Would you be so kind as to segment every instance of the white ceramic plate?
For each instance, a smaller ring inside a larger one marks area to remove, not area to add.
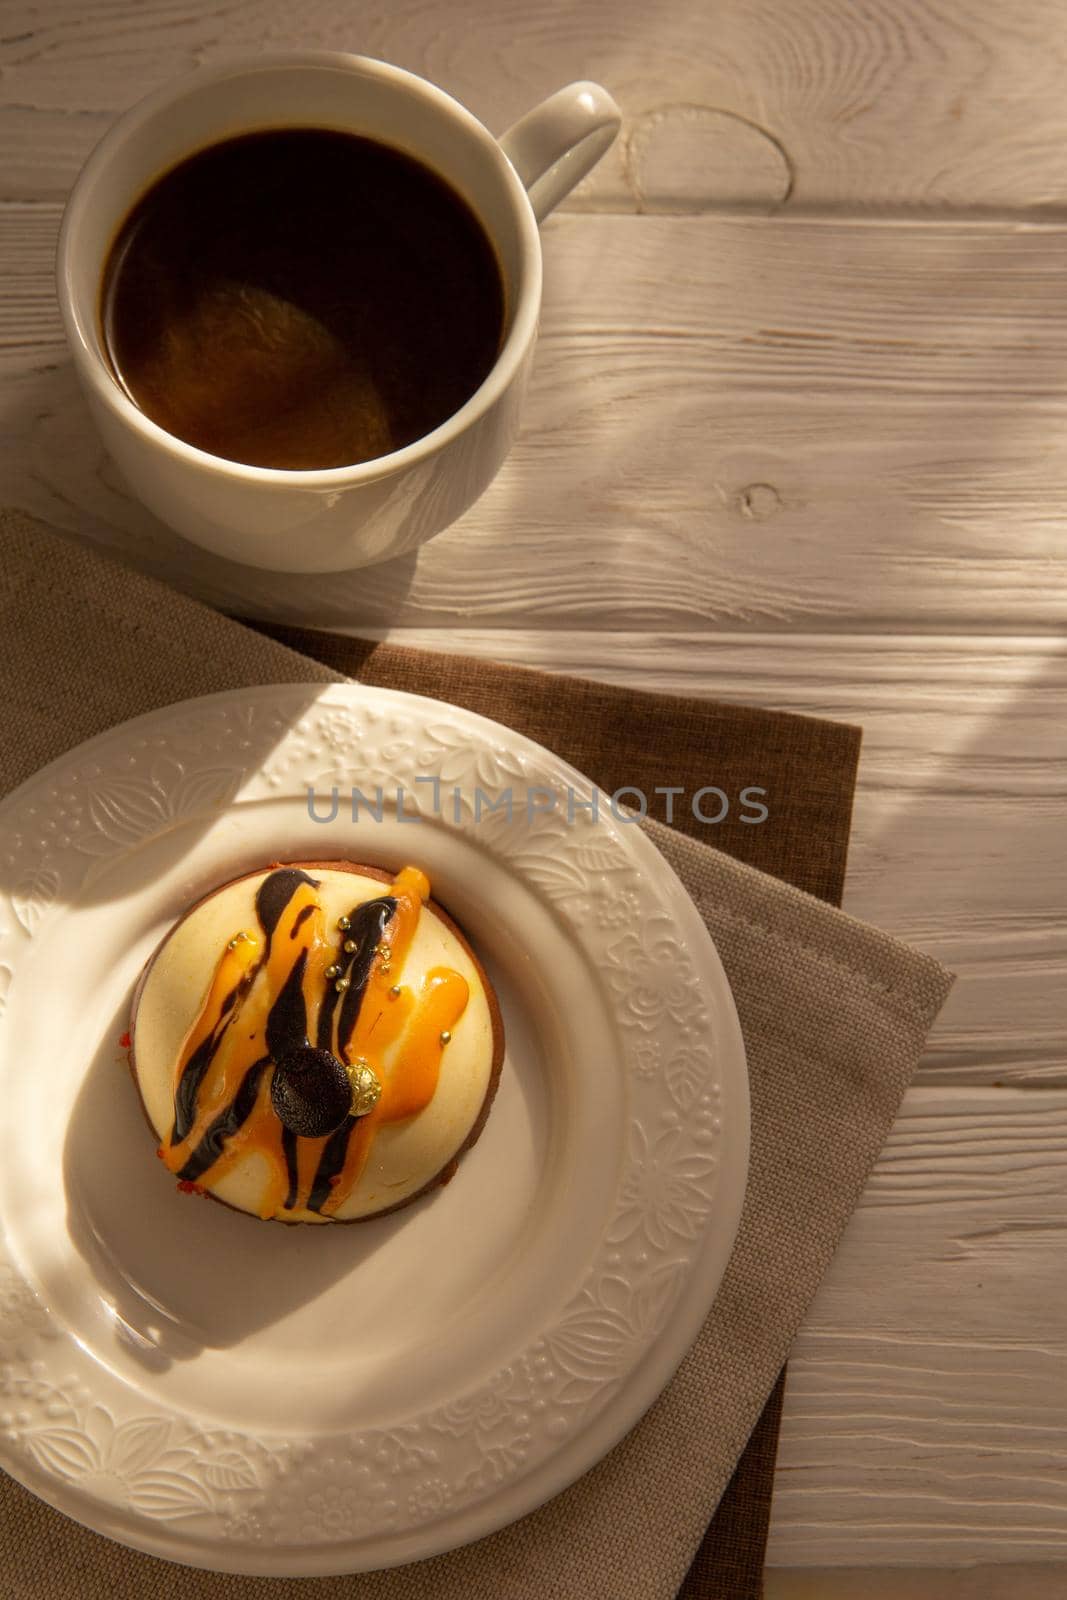
[[[0,1462],[61,1511],[127,1544],[179,1562],[251,1574],[326,1574],[369,1569],[432,1555],[487,1533],[528,1512],[591,1466],[635,1423],[676,1369],[716,1294],[738,1225],[747,1167],[748,1097],[741,1036],[724,974],[703,924],[676,878],[637,826],[580,808],[592,786],[550,753],[492,722],[438,702],[361,686],[300,686],[235,691],[166,708],[112,730],[51,764],[0,807]],[[447,1188],[377,1223],[312,1230],[259,1222],[178,1190],[155,1157],[120,1045],[138,970],[171,922],[208,887],[267,860],[303,857],[421,865],[484,959],[504,1007],[508,1048],[498,1097],[482,1137]],[[308,815],[309,784],[325,816],[336,784],[340,814],[328,823]],[[380,813],[350,816],[353,784]],[[510,789],[513,811],[485,809]]]

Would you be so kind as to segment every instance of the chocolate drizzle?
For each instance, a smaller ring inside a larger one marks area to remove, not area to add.
[[[296,1204],[298,1184],[297,1147],[297,1135],[290,1129],[283,1126],[282,1133],[282,1149],[285,1162],[288,1181],[288,1187],[284,1203],[285,1209],[292,1209]]]
[[[217,1024],[191,1055],[182,1073],[175,1095],[175,1114],[170,1143],[175,1145],[187,1136],[195,1119],[197,1093],[201,1083],[218,1049],[233,1014],[236,1003],[251,984],[252,974],[247,974],[223,999]]]
[[[349,986],[344,990],[337,1023],[337,1052],[343,1055],[354,1032],[379,944],[398,905],[394,896],[382,896],[354,907],[349,914],[345,940],[356,945],[355,951],[342,953],[342,969]],[[329,1138],[321,1154],[307,1203],[308,1210],[318,1212],[331,1192],[331,1179],[340,1173],[345,1164],[350,1136],[359,1119],[350,1116]],[[331,988],[325,997],[319,1014],[318,1039],[320,1047],[329,1048],[338,992]]]
[[[350,926],[346,933],[346,942],[356,943],[356,950],[345,956],[344,974],[348,979],[348,988],[344,991],[337,1028],[339,1051],[344,1049],[354,1031],[374,961],[376,950],[397,907],[396,897],[383,896],[355,907],[349,915]]]
[[[221,1155],[225,1141],[238,1131],[252,1112],[264,1071],[269,1064],[269,1057],[264,1056],[252,1064],[244,1074],[236,1095],[229,1106],[225,1107],[212,1122],[189,1158],[177,1175],[182,1181],[196,1181]]]
[[[396,908],[395,897],[383,896],[353,908],[348,917],[349,927],[343,933],[344,942],[353,942],[357,948],[352,952],[341,951],[336,959],[341,975],[348,979],[348,989],[339,991],[332,987],[325,994],[319,1012],[316,1043],[320,1049],[332,1048],[334,1020],[340,994],[344,995],[337,1029],[337,1053],[341,1053],[352,1034],[373,965],[375,948]]]
[[[270,874],[262,883],[256,897],[256,914],[266,937],[266,949],[269,954],[272,936],[285,909],[300,883],[304,883],[317,888],[319,882],[298,868],[279,868]]]
[[[275,1062],[308,1045],[307,1030],[307,1011],[303,988],[303,984],[307,965],[307,950],[302,948],[269,1012],[266,1025],[266,1041],[269,1054]]]
[[[341,1171],[345,1164],[350,1136],[359,1119],[350,1115],[329,1138],[322,1152],[307,1202],[308,1210],[319,1212],[332,1191],[331,1179]]]

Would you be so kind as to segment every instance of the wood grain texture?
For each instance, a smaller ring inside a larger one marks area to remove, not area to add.
[[[1067,1094],[1061,1091],[913,1089],[793,1350],[789,1371],[768,1556],[770,1565],[964,1565],[974,1562],[1062,1561],[1067,1541],[1067,1337],[1062,1314],[1062,1261],[1067,1238]]]
[[[440,82],[497,131],[558,85],[579,77],[599,78],[615,93],[627,116],[626,138],[569,204],[574,207],[630,211],[740,208],[970,210],[1011,212],[1067,209],[1067,102],[1062,92],[1067,56],[1061,9],[1048,0],[723,0],[714,7],[677,1],[660,9],[632,0],[581,6],[546,0],[534,10],[513,0],[452,0],[447,9],[423,0],[359,7],[330,0],[307,0],[298,8],[279,0],[216,4],[209,0],[116,0],[88,9],[78,0],[5,0],[0,41],[0,140],[7,154],[4,197],[59,197],[115,114],[169,77],[236,52],[314,47],[353,50],[391,60]]]
[[[951,1571],[941,1567],[875,1569],[850,1567],[793,1569],[769,1568],[765,1576],[764,1600],[1062,1600],[1067,1590],[1067,1565],[1032,1561],[999,1565],[983,1564]]]
[[[322,579],[262,574],[203,553],[165,530],[127,496],[98,444],[66,357],[50,278],[58,206],[0,207],[0,251],[7,270],[0,305],[0,491],[7,500],[98,538],[211,602],[277,619],[335,626],[474,624],[585,627],[1061,632],[1067,615],[1067,305],[1063,293],[1067,229],[598,216],[556,218],[545,231],[547,298],[523,433],[499,478],[465,517],[422,551],[378,568]]]

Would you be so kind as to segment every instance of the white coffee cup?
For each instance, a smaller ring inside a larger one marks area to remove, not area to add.
[[[257,567],[305,573],[349,569],[393,558],[425,542],[457,518],[490,484],[513,440],[536,338],[543,267],[537,224],[609,148],[621,124],[619,110],[604,88],[583,81],[559,90],[496,139],[471,113],[441,89],[396,66],[345,53],[304,52],[254,58],[200,70],[144,99],[118,120],[92,154],[72,189],[63,221],[57,257],[58,295],[74,363],[104,443],[134,492],[161,520],[206,549]],[[339,468],[299,471],[244,465],[211,455],[166,432],[135,405],[115,378],[103,346],[100,318],[101,281],[111,244],[133,204],[159,176],[190,154],[223,139],[263,127],[321,126],[359,133],[400,148],[438,172],[470,203],[494,244],[505,278],[507,313],[500,354],[487,379],[454,415],[416,442],[375,460]]]

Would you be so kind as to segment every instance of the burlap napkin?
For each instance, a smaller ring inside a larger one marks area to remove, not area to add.
[[[394,1571],[328,1580],[256,1580],[199,1573],[126,1550],[58,1515],[7,1478],[0,1480],[0,1560],[10,1600],[101,1600],[149,1593],[184,1600],[288,1599],[571,1600],[670,1600],[684,1580],[686,1596],[746,1595],[706,1543],[687,1580],[687,1569],[783,1366],[786,1355],[887,1132],[952,978],[936,963],[693,837],[652,820],[642,824],[685,883],[711,931],[729,976],[746,1039],[752,1096],[752,1156],[740,1236],[716,1304],[674,1380],[630,1436],[578,1483],[514,1526],[455,1553]],[[353,641],[324,641],[319,653],[358,666],[360,677],[464,702],[551,744],[605,788],[680,783],[765,787],[774,807],[766,825],[692,830],[831,899],[841,891],[857,732],[806,719],[636,693]],[[178,699],[240,685],[334,680],[341,673],[247,629],[13,513],[0,513],[1,789],[5,792],[64,750],[123,719]]]

